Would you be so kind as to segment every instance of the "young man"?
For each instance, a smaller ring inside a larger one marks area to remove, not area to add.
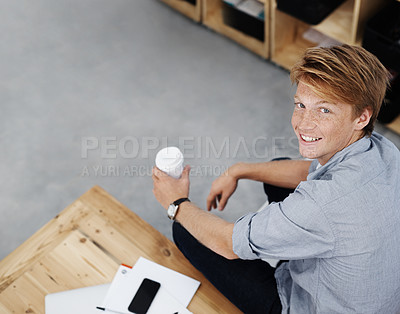
[[[400,313],[400,272],[397,267],[400,260],[400,152],[392,143],[372,130],[388,84],[388,73],[375,57],[362,48],[345,45],[330,48],[311,48],[291,71],[291,80],[297,84],[292,121],[292,125],[299,141],[299,149],[302,156],[312,160],[283,160],[252,164],[238,163],[213,182],[207,201],[208,211],[218,206],[221,211],[236,188],[239,179],[249,179],[264,182],[271,202],[261,211],[245,215],[233,224],[229,223],[206,211],[202,210],[188,200],[189,190],[189,167],[185,168],[181,179],[175,180],[165,175],[157,168],[153,168],[154,194],[162,206],[169,209],[169,213],[174,219],[174,239],[185,256],[225,295],[245,313]],[[282,260],[275,270],[263,261],[264,257]],[[289,195],[276,198],[278,187],[295,189]],[[177,199],[181,203],[170,206]]]

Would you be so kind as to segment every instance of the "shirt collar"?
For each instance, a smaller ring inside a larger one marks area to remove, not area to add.
[[[310,171],[307,180],[311,180],[316,179],[327,171],[343,161],[353,156],[366,151],[370,148],[371,144],[371,138],[366,136],[360,139],[333,155],[330,159],[325,165],[321,166],[316,158],[312,163],[310,167]]]

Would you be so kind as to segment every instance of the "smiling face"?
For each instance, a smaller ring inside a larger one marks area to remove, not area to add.
[[[299,141],[299,150],[301,155],[306,158],[317,159],[322,166],[335,154],[356,141],[364,135],[362,130],[368,123],[371,115],[370,110],[366,109],[359,117],[355,117],[352,106],[348,104],[334,103],[325,100],[319,97],[306,85],[300,80],[294,100],[295,106],[292,118],[292,125]]]

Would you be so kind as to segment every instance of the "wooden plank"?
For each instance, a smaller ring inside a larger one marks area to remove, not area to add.
[[[227,25],[223,21],[222,15],[223,5],[222,0],[203,0],[203,24],[217,32],[227,37],[245,47],[251,51],[264,58],[269,58],[269,4],[266,0],[264,7],[265,23],[264,21],[265,33],[265,37],[263,42],[236,29]]]
[[[64,288],[73,289],[75,288],[111,282],[120,264],[113,258],[107,254],[93,242],[94,241],[77,230],[72,232],[69,237],[48,254],[41,259],[41,267],[49,269],[54,281]]]
[[[100,249],[88,238],[77,230],[71,232],[67,238],[63,241],[48,254],[34,264],[22,275],[17,279],[0,294],[0,304],[6,313],[45,313],[44,304],[44,299],[47,294],[61,291],[110,282],[114,276],[119,266],[120,265],[108,256]]]
[[[46,293],[45,291],[41,290],[26,276],[21,276],[10,286],[6,289],[0,294],[0,308],[2,309],[1,314],[21,313],[37,313],[39,314],[44,313],[44,297]]]
[[[198,0],[196,1],[196,5],[194,5],[188,2],[181,0],[160,0],[182,14],[192,19],[197,22],[201,22],[202,18],[201,17],[201,12],[202,12],[201,8],[202,0]]]
[[[343,43],[351,44],[355,44],[356,40],[355,36],[356,32],[356,26],[358,25],[353,23],[354,18],[358,19],[357,11],[359,10],[358,0],[356,6],[355,0],[347,0],[319,24],[312,27],[324,34]]]
[[[265,0],[264,3],[264,20],[265,18],[264,27],[264,58],[269,59],[270,57],[270,50],[271,34],[270,30],[271,22],[270,9],[270,5],[269,0]]]
[[[152,237],[146,239],[141,233],[137,232],[132,226],[128,229],[128,233],[133,233],[127,235],[120,232],[124,228],[109,220],[106,216],[102,217],[96,214],[91,217],[91,219],[80,224],[79,230],[86,235],[107,254],[116,260],[120,264],[132,265],[136,263],[137,259],[141,256],[151,259],[151,255],[150,255],[141,249],[147,245],[151,247],[155,245]]]
[[[304,52],[307,48],[312,46],[312,44],[304,40],[300,44],[300,41],[297,41],[291,44],[286,45],[283,49],[276,53],[274,58],[270,61],[272,61],[281,66],[289,71],[292,67],[300,58],[303,54]]]
[[[315,44],[303,38],[303,34],[309,27],[309,25],[300,21],[289,15],[277,9],[275,0],[271,2],[270,12],[271,16],[271,60],[281,66],[289,70],[299,59],[307,48],[315,45]]]
[[[68,236],[70,231],[76,229],[78,221],[88,215],[87,211],[82,205],[81,201],[76,201],[65,209],[62,213],[58,215],[32,236],[29,240],[25,242],[0,262],[0,292],[22,274],[34,263],[50,251]]]
[[[270,36],[273,40],[272,50],[271,53],[271,57],[274,58],[279,54],[281,54],[285,49],[285,47],[294,43],[297,35],[298,20],[287,14],[276,9],[276,4],[273,10],[275,11],[272,14],[274,22],[273,26],[271,26],[271,30],[274,34]]]
[[[204,0],[203,7],[203,24],[218,32],[222,31],[223,22],[222,24],[222,1],[218,0],[216,1]]]

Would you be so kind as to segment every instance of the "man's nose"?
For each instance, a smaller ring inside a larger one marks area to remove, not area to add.
[[[310,130],[314,129],[316,125],[315,116],[309,111],[305,111],[301,116],[298,127],[303,130]]]

